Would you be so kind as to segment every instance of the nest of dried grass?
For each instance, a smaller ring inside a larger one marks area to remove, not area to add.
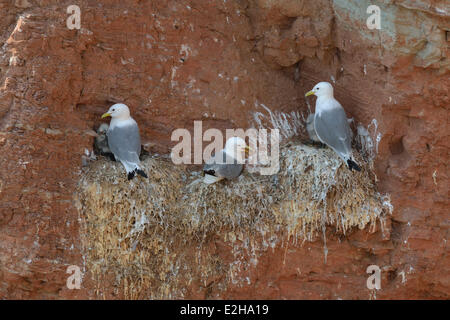
[[[97,161],[85,170],[79,185],[77,200],[82,226],[82,238],[86,268],[98,285],[99,294],[106,277],[114,279],[113,286],[123,293],[124,298],[183,298],[186,293],[186,284],[212,278],[222,278],[219,287],[226,289],[227,283],[239,283],[239,265],[244,262],[256,264],[258,255],[270,248],[280,244],[282,239],[311,241],[323,232],[326,225],[333,225],[338,232],[344,233],[354,227],[364,228],[368,225],[375,226],[376,221],[391,210],[388,198],[377,193],[369,165],[364,165],[361,173],[350,172],[331,150],[314,148],[299,144],[281,147],[280,153],[280,172],[272,176],[263,176],[246,172],[233,182],[223,182],[208,186],[202,184],[200,172],[189,172],[185,166],[175,166],[166,158],[148,158],[142,163],[150,179],[136,179],[128,182],[120,164],[104,160]],[[219,237],[226,242],[244,249],[253,257],[242,260],[242,250],[235,248],[236,262],[227,263],[210,254],[204,245],[213,237]]]

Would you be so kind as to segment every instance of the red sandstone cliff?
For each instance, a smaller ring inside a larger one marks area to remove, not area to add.
[[[265,125],[270,126],[268,110],[286,114],[307,111],[304,95],[318,81],[333,81],[336,95],[350,116],[369,131],[374,142],[379,134],[380,140],[375,149],[374,167],[379,191],[390,195],[394,210],[384,231],[354,230],[342,236],[329,227],[327,232],[328,260],[323,264],[323,245],[320,238],[312,242],[279,245],[261,255],[258,264],[250,270],[251,280],[246,284],[223,283],[223,279],[197,279],[185,285],[185,298],[365,299],[376,296],[365,287],[367,266],[373,264],[382,267],[382,289],[376,292],[377,299],[448,298],[450,284],[448,250],[449,205],[448,172],[449,132],[450,6],[447,0],[421,0],[373,1],[381,7],[381,30],[369,30],[366,25],[368,1],[342,0],[297,1],[293,0],[163,1],[76,1],[81,10],[81,30],[68,30],[66,8],[74,1],[28,0],[0,0],[0,158],[0,298],[42,299],[124,297],[122,289],[115,289],[113,276],[101,283],[86,275],[81,290],[69,290],[66,286],[68,265],[83,265],[85,257],[80,215],[75,203],[78,183],[82,177],[81,158],[85,149],[92,149],[92,138],[84,133],[99,124],[101,114],[114,102],[126,102],[139,122],[142,139],[155,143],[150,152],[169,153],[171,131],[177,128],[192,128],[194,120],[202,120],[205,127],[224,129],[255,126],[255,113],[260,112]],[[208,242],[209,252],[215,252],[219,259],[230,259],[230,245],[213,237]],[[186,264],[195,265],[195,258]]]

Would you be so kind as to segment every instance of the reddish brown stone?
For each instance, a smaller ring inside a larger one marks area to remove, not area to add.
[[[396,40],[383,31],[368,30],[360,16],[339,6],[339,1],[172,1],[78,1],[82,13],[81,30],[67,30],[65,7],[72,3],[25,1],[0,1],[0,206],[0,298],[9,299],[97,298],[94,281],[85,278],[81,291],[66,288],[67,265],[83,265],[78,215],[72,198],[80,176],[81,157],[86,149],[92,149],[92,137],[84,133],[100,124],[100,115],[114,102],[126,102],[139,124],[143,140],[153,142],[152,151],[167,154],[174,143],[169,140],[175,128],[192,128],[194,120],[203,120],[205,126],[222,129],[253,126],[255,112],[268,113],[256,101],[278,112],[307,111],[304,95],[317,81],[334,81],[335,92],[348,114],[366,127],[375,119],[382,136],[374,163],[380,191],[391,195],[394,211],[385,236],[381,231],[357,230],[340,238],[328,229],[328,262],[323,264],[323,247],[320,241],[270,250],[262,256],[257,266],[250,270],[251,284],[242,287],[230,285],[220,298],[269,299],[366,299],[374,296],[365,286],[367,265],[376,264],[382,268],[382,289],[375,294],[378,299],[449,298],[448,253],[449,202],[448,165],[449,141],[449,52],[446,37],[450,28],[448,0],[398,1],[382,8],[396,13]],[[213,286],[207,291],[200,282],[187,288],[187,298],[218,298]],[[227,245],[217,242],[211,249],[227,260]],[[417,26],[423,24],[435,27],[423,32]]]

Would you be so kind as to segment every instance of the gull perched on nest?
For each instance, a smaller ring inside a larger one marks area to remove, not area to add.
[[[348,166],[350,170],[354,169],[358,171],[362,171],[358,165],[353,159],[351,146],[352,134],[345,111],[340,103],[333,97],[333,88],[331,84],[327,82],[320,82],[304,96],[317,95],[315,114],[314,117],[314,126],[315,132],[319,140],[334,150],[337,154]]]
[[[96,154],[108,157],[113,161],[115,161],[114,155],[112,153],[110,149],[108,144],[107,133],[109,126],[107,123],[102,123],[98,128],[95,136],[94,145],[94,150]]]
[[[230,180],[237,177],[242,173],[245,156],[245,152],[250,150],[243,139],[239,137],[232,137],[227,140],[225,147],[217,154],[208,159],[203,169],[204,174],[204,178],[203,182],[207,184],[212,184],[221,180],[226,179]]]
[[[114,155],[115,159],[120,161],[125,168],[128,176],[128,180],[133,179],[136,173],[146,178],[147,176],[140,166],[140,162],[139,158],[141,150],[141,146],[139,130],[137,123],[130,115],[129,108],[124,104],[119,103],[111,106],[108,112],[102,115],[103,118],[110,116],[112,117],[109,127],[107,131],[108,144],[111,151]]]

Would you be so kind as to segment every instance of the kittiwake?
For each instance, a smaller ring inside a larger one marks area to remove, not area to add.
[[[137,123],[130,115],[129,108],[124,104],[113,104],[108,111],[102,115],[102,119],[109,116],[112,118],[107,132],[108,144],[110,149],[114,155],[114,157],[122,163],[126,170],[129,180],[133,179],[136,173],[146,178],[147,176],[140,166],[140,162],[139,158],[141,150],[141,146],[139,130]]]
[[[357,163],[353,160],[351,146],[352,138],[352,134],[345,111],[339,102],[333,97],[333,88],[331,84],[327,82],[320,82],[314,86],[313,90],[309,91],[305,96],[315,95],[317,96],[314,120],[314,126],[315,132],[320,141],[334,150],[337,154],[348,166],[350,170],[354,169],[358,171],[361,170]]]
[[[95,153],[103,156],[108,157],[113,161],[115,161],[114,155],[112,153],[110,149],[108,144],[107,131],[109,127],[110,126],[106,123],[102,123],[98,128],[95,137],[94,145],[94,149]]]
[[[207,184],[212,184],[221,180],[226,179],[230,180],[237,177],[242,173],[245,156],[245,152],[250,150],[243,139],[239,137],[233,137],[228,139],[225,145],[225,148],[207,160],[203,168],[204,176],[203,182]]]

